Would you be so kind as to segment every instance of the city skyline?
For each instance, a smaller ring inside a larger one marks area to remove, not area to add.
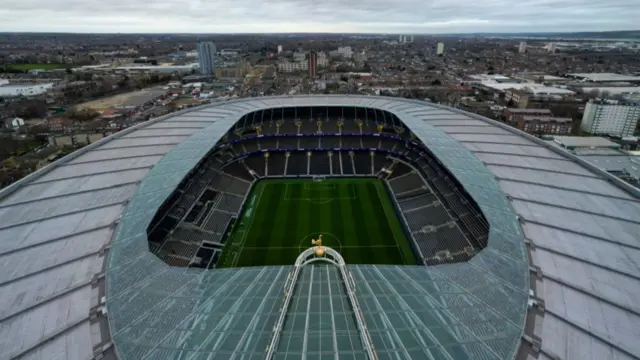
[[[560,2],[544,0],[523,3],[516,7],[503,0],[490,0],[479,3],[457,0],[451,2],[406,0],[391,5],[387,2],[348,3],[342,2],[303,3],[290,0],[279,0],[266,3],[256,3],[248,1],[224,1],[211,4],[193,1],[178,3],[160,1],[152,4],[121,1],[102,3],[94,0],[86,2],[67,1],[47,2],[31,0],[11,5],[11,10],[0,10],[0,32],[22,32],[163,33],[293,33],[297,32],[320,33],[398,33],[421,34],[490,32],[558,32],[636,30],[640,11],[633,0],[622,0],[611,2],[579,1],[575,0]]]

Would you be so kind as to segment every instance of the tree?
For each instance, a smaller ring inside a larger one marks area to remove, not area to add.
[[[587,93],[587,95],[589,99],[593,99],[597,98],[600,94],[599,90],[595,89],[593,89]]]
[[[29,134],[35,137],[38,137],[39,135],[46,134],[50,131],[47,125],[43,124],[38,124],[28,128],[27,131]]]
[[[72,110],[66,114],[71,119],[75,121],[81,122],[85,122],[93,119],[99,116],[100,114],[96,111],[92,109],[84,109],[80,110]]]
[[[46,117],[47,113],[47,104],[43,101],[30,101],[26,107],[21,111],[17,112],[17,116],[25,118],[42,118]]]

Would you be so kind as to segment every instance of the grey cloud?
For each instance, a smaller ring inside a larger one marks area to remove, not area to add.
[[[640,17],[639,0],[564,0],[533,0],[516,3],[504,0],[368,0],[364,1],[330,0],[319,1],[303,0],[226,0],[216,1],[194,0],[179,1],[161,0],[150,2],[138,0],[56,0],[24,0],[20,1],[0,0],[0,31],[152,32],[287,32],[291,31],[326,32],[400,32],[423,33],[503,31],[568,31],[633,29],[639,27],[637,21]]]

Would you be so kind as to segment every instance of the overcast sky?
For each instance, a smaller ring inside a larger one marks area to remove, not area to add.
[[[527,0],[523,1],[491,0],[235,0],[151,0],[0,0],[0,31],[67,32],[136,32],[232,33],[317,32],[406,33],[410,34],[472,32],[523,32],[632,30],[640,28],[640,0]]]

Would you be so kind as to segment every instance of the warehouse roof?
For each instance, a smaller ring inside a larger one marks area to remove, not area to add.
[[[571,136],[555,136],[554,140],[560,145],[567,148],[600,148],[615,149],[620,148],[620,145],[605,138],[601,137],[591,136],[587,137]]]
[[[567,75],[569,76],[583,79],[587,81],[598,82],[613,82],[636,81],[640,81],[640,76],[627,75],[612,73],[572,73]]]
[[[176,170],[163,173],[158,165],[147,179],[145,175],[160,161],[167,163],[177,158],[164,154],[183,154],[212,140],[194,133],[210,134],[227,130],[241,113],[266,107],[322,105],[335,105],[376,107],[396,113],[401,119],[429,124],[464,145],[497,177],[500,190],[508,195],[530,248],[528,256],[535,275],[530,295],[525,289],[513,290],[517,297],[526,296],[543,304],[544,311],[530,311],[524,338],[535,342],[540,338],[543,357],[598,359],[608,358],[637,359],[640,349],[636,339],[640,329],[640,276],[640,246],[636,236],[640,231],[640,201],[629,187],[591,165],[516,130],[470,114],[425,103],[392,98],[315,96],[246,99],[193,109],[154,120],[96,143],[3,190],[0,205],[0,262],[4,274],[0,284],[0,358],[51,359],[55,353],[59,359],[87,359],[113,336],[117,340],[145,336],[145,343],[117,349],[134,357],[142,351],[150,358],[171,358],[178,340],[194,330],[181,330],[185,322],[166,316],[155,333],[141,332],[140,321],[153,321],[142,307],[135,313],[127,313],[139,298],[132,296],[127,308],[109,307],[109,315],[129,322],[113,335],[94,315],[105,297],[104,274],[108,266],[110,276],[128,274],[130,283],[110,283],[121,298],[130,298],[133,287],[172,292],[172,303],[162,302],[168,295],[157,299],[157,312],[164,306],[175,306],[195,322],[201,312],[207,312],[206,304],[197,309],[188,306],[197,298],[215,298],[213,282],[219,277],[194,276],[191,269],[168,269],[148,252],[116,246],[113,250],[138,253],[140,257],[127,259],[110,254],[109,259],[122,262],[109,265],[105,261],[112,239],[134,229],[116,226],[128,201],[134,203],[134,196],[145,192],[138,184],[143,179],[161,182],[185,175]],[[501,359],[510,353],[504,339],[480,339],[476,330],[465,326],[460,310],[457,340],[473,335],[464,353],[471,353],[471,345],[484,344],[475,354],[504,348]],[[433,272],[428,284],[450,282],[459,291],[478,278],[444,267]],[[263,279],[281,279],[282,268],[224,270],[258,284]],[[459,309],[488,308],[488,316],[502,318],[498,302],[469,295]],[[179,296],[183,285],[187,288],[197,283],[202,294]],[[375,275],[355,266],[352,272],[363,280]],[[466,315],[475,315],[474,325],[483,323],[474,310]],[[269,323],[267,318],[253,321],[252,326]],[[505,280],[485,273],[494,282]],[[377,281],[383,284],[386,277],[377,274]],[[250,337],[234,345],[250,344]],[[168,283],[175,287],[161,289]]]

